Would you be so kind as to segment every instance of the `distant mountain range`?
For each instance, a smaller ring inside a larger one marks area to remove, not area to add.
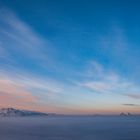
[[[120,116],[132,116],[134,114],[128,113],[121,113]]]
[[[48,116],[48,114],[39,112],[25,110],[21,110],[12,108],[3,108],[1,109],[0,110],[0,117],[16,117],[20,116],[18,117],[25,116]]]
[[[68,115],[62,114],[48,113],[44,113],[35,111],[23,110],[12,108],[4,108],[0,109],[0,117],[22,117],[26,116],[24,117],[34,116],[32,117],[37,116],[55,116],[59,117],[66,116],[64,117],[69,116],[67,117],[74,116],[78,116],[76,117],[80,116],[78,117],[83,116],[89,116],[94,117],[101,116],[106,117],[104,116],[140,116],[140,114],[135,115],[137,114],[124,113],[120,113],[120,115],[119,114],[117,115],[104,115],[100,114],[88,115]]]

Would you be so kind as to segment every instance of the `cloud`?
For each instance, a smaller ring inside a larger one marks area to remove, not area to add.
[[[51,41],[46,38],[47,37],[38,33],[32,25],[28,24],[17,14],[9,9],[3,8],[4,9],[0,9],[0,59],[1,57],[0,64],[0,69],[5,71],[5,70],[9,71],[19,70],[23,69],[27,71],[42,72],[42,70],[45,74],[48,72],[54,72],[54,73],[58,72],[62,74],[62,68],[57,66],[61,64],[58,61],[58,56],[57,58],[58,52],[54,49],[58,49],[52,45]]]
[[[81,85],[93,91],[101,93],[104,92],[111,90],[111,85],[108,84],[103,82],[97,82],[94,81],[90,82],[86,82]]]
[[[29,92],[24,89],[18,85],[17,85],[11,81],[6,79],[0,79],[0,106],[31,106],[32,103],[35,103],[39,100]]]
[[[136,93],[138,94],[132,93],[129,93],[125,94],[125,95],[134,99],[140,99],[140,94]]]
[[[137,49],[138,44],[130,39],[131,38],[124,28],[119,22],[115,21],[113,21],[110,25],[108,29],[102,34],[100,34],[100,35],[97,40],[98,40],[99,49],[100,51],[103,55],[103,58],[105,55],[105,58],[107,61],[108,59],[112,66],[113,66],[120,71],[126,71],[123,73],[132,79],[138,80],[138,79],[136,78],[140,76],[139,70],[140,72],[140,65],[138,65],[139,55],[139,49]],[[134,66],[136,67],[131,67]],[[136,35],[137,37],[137,34]]]
[[[4,58],[2,57],[6,56],[6,52],[4,48],[2,46],[2,42],[0,42],[0,58]]]
[[[123,104],[121,105],[128,106],[133,106],[131,107],[135,106],[133,107],[137,106],[140,106],[139,104]]]
[[[94,61],[89,61],[88,64],[85,76],[89,78],[91,78],[92,77],[93,79],[93,74],[94,74],[97,76],[95,77],[94,78],[99,77],[97,78],[104,76],[102,74],[104,73],[103,66],[95,61],[93,60]]]
[[[77,85],[85,88],[96,93],[114,94],[118,94],[127,96],[131,98],[138,99],[140,99],[140,95],[138,94],[128,94],[131,93],[136,93],[140,92],[140,90],[139,86],[135,84],[127,79],[112,71],[104,68],[104,66],[99,63],[95,61],[93,61],[89,63],[88,69],[85,73],[85,77],[87,77],[82,80],[84,81],[77,82]]]
[[[16,54],[20,55],[20,58],[25,59],[31,60],[37,62],[37,64],[43,67],[47,64],[50,65],[51,62],[48,61],[53,61],[49,58],[52,58],[52,55],[50,55],[50,47],[47,46],[51,46],[49,41],[38,34],[32,29],[30,25],[27,24],[23,21],[13,12],[9,10],[5,9],[0,9],[0,56],[6,59],[11,59],[16,62],[17,62],[18,58],[15,59],[14,56],[18,55]]]
[[[33,28],[33,25],[32,27],[25,22],[16,14],[12,11],[8,9],[0,9],[0,59],[0,72],[0,78],[2,77],[1,76],[11,81],[20,86],[22,86],[27,89],[36,89],[43,92],[57,93],[61,93],[62,89],[58,83],[61,83],[54,80],[48,78],[47,75],[50,75],[47,73],[50,69],[52,73],[53,69],[55,66],[55,73],[58,69],[58,65],[53,66],[52,61],[54,62],[52,58],[53,58],[53,51],[52,51],[50,42],[45,38],[44,38],[37,33],[36,32]],[[43,70],[43,74],[41,73]],[[42,76],[37,76],[40,75]],[[39,78],[42,77],[44,78]]]
[[[55,94],[60,93],[63,91],[63,85],[59,82],[56,81],[52,79],[50,79],[46,77],[44,78],[34,74],[25,73],[25,72],[23,73],[19,71],[14,73],[10,73],[1,71],[0,77],[0,81],[2,79],[8,80],[6,81],[11,81],[12,83],[21,87],[28,90],[33,90],[31,89],[39,91],[42,90],[44,92],[57,93]]]
[[[102,34],[99,38],[99,45],[102,51],[105,51],[103,52],[107,54],[107,55],[112,57],[112,59],[115,57],[119,57],[116,59],[123,58],[124,56],[125,51],[127,51],[129,47],[127,37],[126,37],[124,29],[123,29],[119,23],[115,23],[111,24],[111,25],[105,34]]]
[[[12,73],[1,73],[0,76],[0,107],[14,107],[18,108],[34,110],[48,112],[54,112],[58,111],[58,113],[61,109],[61,107],[53,102],[57,102],[57,97],[60,96],[61,96],[61,92],[63,91],[61,84],[59,84],[53,80],[49,79],[44,79],[40,77],[34,75],[34,76],[30,74],[17,73],[10,74]]]

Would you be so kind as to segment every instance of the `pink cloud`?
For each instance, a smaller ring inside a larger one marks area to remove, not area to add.
[[[0,79],[0,106],[8,107],[11,106],[9,107],[14,107],[30,109],[32,108],[33,104],[37,104],[38,100],[38,99],[29,92],[19,86],[15,84],[11,81],[6,79]]]

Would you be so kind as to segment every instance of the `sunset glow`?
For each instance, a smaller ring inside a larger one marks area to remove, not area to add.
[[[102,1],[102,3],[98,2],[86,2],[75,3],[74,0],[68,1],[61,0],[59,1],[55,0],[30,1],[25,0],[23,1],[13,0],[15,1],[1,0],[0,3],[0,107],[11,107],[52,113],[65,114],[119,114],[122,112],[129,113],[140,114],[140,67],[139,63],[140,57],[140,30],[139,26],[140,24],[139,14],[140,10],[136,3],[127,2],[127,8],[125,2]]]

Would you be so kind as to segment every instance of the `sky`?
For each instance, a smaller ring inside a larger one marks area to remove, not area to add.
[[[140,59],[140,2],[137,0],[130,0],[126,1],[119,0],[115,1],[107,0],[53,0],[26,0],[22,1],[16,0],[0,0],[0,107],[13,107],[21,109],[25,109],[46,112],[64,114],[117,114],[123,112],[140,113],[140,67],[139,63]]]

